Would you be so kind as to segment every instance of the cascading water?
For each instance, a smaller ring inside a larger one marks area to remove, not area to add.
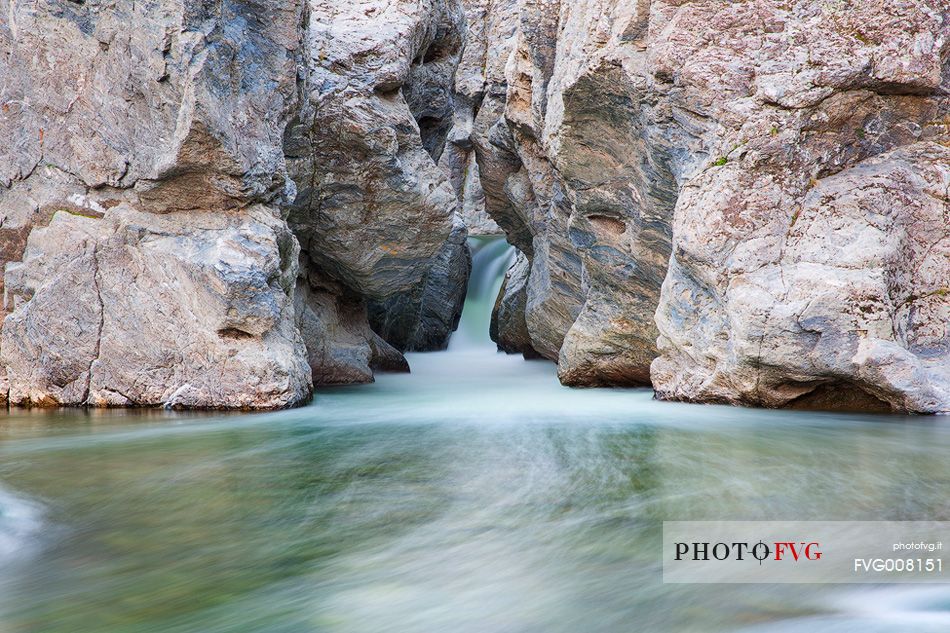
[[[492,310],[504,279],[504,275],[514,258],[514,249],[502,237],[477,237],[468,239],[472,254],[472,271],[459,328],[453,335],[449,347],[450,352],[477,347],[483,348],[495,345],[490,341],[489,330]]]
[[[946,482],[950,481],[950,428],[928,419],[758,410],[655,402],[649,390],[571,390],[558,384],[554,364],[498,353],[487,337],[490,312],[512,252],[502,240],[473,240],[474,269],[461,325],[447,352],[408,355],[413,374],[383,374],[371,385],[321,390],[310,407],[264,414],[212,418],[159,412],[13,412],[0,422],[0,488],[0,525],[0,631],[56,633],[436,633],[679,631],[747,633],[935,633],[950,630],[950,594],[945,585],[904,589],[822,586],[664,585],[659,556],[663,520],[950,520]],[[25,556],[4,559],[2,549],[22,551],[33,540]],[[41,518],[32,499],[43,499]]]

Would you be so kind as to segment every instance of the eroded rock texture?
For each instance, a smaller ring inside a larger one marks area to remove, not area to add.
[[[519,302],[525,304],[525,315],[531,346],[508,347],[508,351],[520,351],[556,359],[565,333],[576,316],[582,301],[580,286],[580,262],[567,239],[566,223],[569,213],[563,195],[538,142],[544,114],[524,107],[513,95],[531,91],[534,77],[515,72],[512,67],[515,51],[526,51],[534,42],[525,42],[525,26],[538,16],[537,7],[511,0],[488,3],[488,11],[480,24],[476,23],[480,34],[474,41],[485,51],[482,55],[482,71],[474,85],[482,90],[467,88],[481,99],[467,136],[474,146],[487,211],[529,262],[528,278],[523,290],[526,298],[509,297],[505,303]],[[495,319],[499,337],[514,341],[518,333],[505,334],[506,323]],[[549,29],[544,35],[548,43],[554,44],[556,33]],[[545,89],[539,85],[536,89],[540,95]]]
[[[33,230],[22,262],[7,266],[6,293],[11,313],[4,323],[2,349],[10,380],[10,399],[13,404],[120,406],[147,405],[246,408],[283,406],[309,394],[309,373],[304,362],[304,346],[294,324],[292,296],[296,242],[284,223],[263,205],[245,209],[238,218],[227,213],[151,214],[120,204],[101,219],[59,211],[47,227]]]
[[[527,358],[534,358],[538,356],[533,347],[525,318],[526,314],[527,288],[530,271],[530,266],[525,254],[518,252],[515,260],[506,272],[504,280],[493,310],[490,325],[490,337],[497,345],[498,349],[510,354],[520,353]]]
[[[645,384],[652,379],[659,397],[773,406],[848,404],[924,412],[947,409],[948,297],[946,158],[950,64],[950,7],[941,0],[847,2],[676,0],[524,0],[494,3],[488,13],[518,14],[514,38],[493,38],[507,46],[503,102],[481,107],[494,115],[484,137],[473,136],[488,211],[526,257],[510,275],[498,307],[497,340],[522,341],[526,330],[534,350],[558,360],[560,380],[571,385]],[[509,317],[524,304],[524,321]]]
[[[657,316],[662,356],[653,365],[653,381],[660,397],[769,406],[810,406],[930,412],[950,409],[950,333],[946,327],[950,316],[950,117],[950,7],[941,2],[921,0],[903,3],[878,1],[820,6],[813,3],[671,4],[661,12],[667,28],[657,39],[657,71],[682,88],[697,112],[718,122],[716,143],[710,145],[709,162],[682,190],[675,212],[673,257]]]
[[[662,398],[771,406],[838,406],[926,412],[950,410],[950,15],[945,0],[811,2],[806,0],[466,0],[359,0],[196,2],[0,2],[0,246],[1,265],[0,398],[18,404],[275,408],[305,401],[313,383],[369,382],[373,369],[407,369],[399,351],[441,349],[458,321],[470,266],[466,234],[503,231],[520,252],[496,305],[491,335],[505,351],[558,360],[560,379],[570,386],[652,384]]]
[[[370,302],[370,322],[374,330],[398,349],[405,351],[434,351],[446,349],[450,336],[458,327],[472,267],[472,257],[467,241],[467,229],[460,216],[456,215],[453,229],[447,241],[435,256],[429,260],[422,281],[403,293],[383,301]]]
[[[467,28],[465,47],[456,73],[454,87],[455,98],[451,131],[440,164],[449,175],[459,200],[461,213],[470,234],[477,236],[498,235],[502,231],[488,213],[475,148],[476,138],[484,139],[489,126],[495,123],[504,104],[505,92],[504,68],[513,42],[517,15],[514,2],[495,2],[491,0],[468,0],[464,3]]]
[[[0,69],[0,135],[6,140],[0,165],[0,230],[4,230],[3,263],[7,265],[0,359],[6,370],[12,405],[149,405],[262,408],[292,405],[309,397],[310,383],[303,342],[295,328],[292,298],[297,246],[277,207],[285,191],[282,133],[296,100],[297,45],[303,8],[300,2],[266,3],[250,1],[211,6],[204,3],[60,2],[0,4],[0,44],[5,60]]]
[[[6,141],[0,162],[0,265],[5,266],[0,347],[0,391],[15,405],[167,406],[271,409],[307,400],[313,383],[371,382],[373,369],[408,371],[404,357],[370,328],[369,313],[381,311],[386,335],[406,349],[443,347],[459,316],[469,267],[464,228],[450,182],[437,165],[453,114],[452,82],[462,45],[464,16],[457,2],[240,1],[214,5],[197,2],[0,2],[0,132]]]
[[[656,331],[653,318],[670,253],[670,227],[678,177],[671,153],[678,152],[687,164],[694,132],[672,124],[670,109],[659,106],[646,72],[649,3],[590,1],[568,3],[525,1],[517,3],[517,34],[506,66],[506,101],[485,138],[478,145],[481,174],[490,212],[531,264],[526,283],[505,286],[506,294],[516,287],[526,298],[504,297],[502,305],[525,304],[525,322],[533,350],[559,363],[559,377],[569,385],[610,385],[649,384],[649,366],[656,354]],[[508,340],[524,339],[514,330]],[[504,324],[498,324],[499,337],[504,337]],[[510,320],[517,331],[521,322]]]
[[[371,329],[367,317],[365,301],[344,286],[313,270],[309,261],[303,257],[297,282],[295,300],[301,334],[307,343],[308,362],[316,385],[354,384],[372,382],[374,378],[374,370],[408,372],[409,367],[404,357]]]
[[[289,126],[285,143],[289,171],[299,190],[288,217],[306,256],[317,268],[368,302],[375,327],[385,338],[404,351],[444,348],[461,311],[469,267],[464,224],[456,218],[458,202],[448,178],[436,165],[452,120],[452,78],[464,41],[464,16],[460,5],[452,0],[379,2],[345,2],[341,0],[311,0],[305,41],[307,59],[300,90],[305,97],[295,121]]]

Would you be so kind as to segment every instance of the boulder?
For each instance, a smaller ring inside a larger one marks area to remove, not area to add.
[[[654,363],[654,381],[660,398],[775,407],[804,407],[932,413],[950,410],[950,198],[950,148],[927,140],[884,153],[818,181],[793,208],[791,217],[774,213],[774,221],[758,225],[759,252],[731,250],[731,261],[712,277],[709,260],[698,259],[697,238],[709,245],[709,234],[695,235],[692,226],[677,225],[683,249],[675,257],[658,315],[663,355]],[[714,218],[719,236],[730,230],[751,228],[742,216]]]
[[[490,325],[490,337],[497,345],[498,349],[509,354],[521,354],[527,358],[539,358],[540,356],[533,348],[525,319],[527,296],[527,286],[530,266],[526,256],[519,251],[514,261],[506,272],[502,286],[493,309]]]
[[[471,255],[467,241],[468,230],[457,214],[453,231],[441,250],[428,264],[428,268],[422,281],[407,292],[382,301],[372,301],[369,305],[370,322],[374,331],[398,350],[407,351],[436,351],[446,349],[451,335],[458,327],[471,271]]]
[[[389,371],[410,371],[404,357],[370,329],[365,302],[341,285],[312,270],[306,258],[302,258],[295,295],[295,304],[300,332],[307,345],[307,356],[315,386],[369,383],[374,381],[374,370]]]
[[[8,375],[10,404],[21,406],[149,406],[253,409],[282,407],[304,401],[310,394],[310,374],[305,362],[305,346],[295,326],[292,297],[297,242],[284,223],[261,205],[237,213],[179,212],[157,215],[120,205],[101,218],[63,210],[56,213],[48,226],[32,230],[22,261],[6,266],[6,316],[0,348]]]

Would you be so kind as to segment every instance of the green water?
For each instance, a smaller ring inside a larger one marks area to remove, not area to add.
[[[439,633],[519,633],[673,631],[913,631],[950,631],[950,587],[662,585],[659,550],[663,519],[950,520],[950,420],[762,411],[657,403],[646,390],[571,390],[558,386],[553,365],[497,355],[486,345],[410,358],[413,375],[383,375],[375,385],[321,391],[308,408],[269,414],[230,416],[73,412],[15,412],[0,418],[0,633]]]

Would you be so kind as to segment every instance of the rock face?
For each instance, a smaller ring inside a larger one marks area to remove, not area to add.
[[[531,341],[530,353],[556,360],[566,332],[575,319],[583,302],[580,259],[570,243],[567,230],[570,208],[562,187],[541,145],[544,116],[543,108],[532,108],[531,95],[544,99],[547,67],[553,59],[557,23],[550,24],[552,14],[556,18],[556,8],[512,1],[491,2],[476,42],[482,41],[483,94],[469,134],[477,158],[487,211],[506,234],[508,239],[528,260],[530,269],[524,290],[525,320]],[[504,322],[499,322],[499,336],[506,337]],[[536,20],[543,22],[541,33],[536,31]],[[518,298],[510,297],[506,303],[519,302]]]
[[[493,310],[490,326],[490,336],[500,350],[510,354],[520,353],[527,358],[535,358],[539,356],[533,347],[525,318],[527,297],[527,287],[530,270],[529,262],[523,253],[518,252],[515,260],[507,271]]]
[[[244,2],[221,8],[195,3],[58,3],[3,5],[0,42],[4,55],[0,131],[6,142],[0,170],[0,225],[12,224],[18,235],[2,249],[7,269],[4,285],[6,312],[0,352],[12,405],[159,405],[191,407],[265,408],[292,405],[308,398],[311,386],[304,345],[295,327],[292,298],[297,246],[277,207],[285,191],[282,133],[295,102],[298,33],[304,7],[299,3]]]
[[[462,44],[463,11],[454,1],[365,3],[290,0],[276,4],[251,0],[212,6],[196,2],[3,3],[0,7],[0,132],[6,140],[0,162],[0,266],[5,266],[0,345],[0,392],[15,405],[165,406],[215,408],[274,408],[305,402],[314,383],[370,382],[373,369],[408,370],[404,358],[369,328],[368,305],[393,305],[394,335],[438,347],[457,319],[468,271],[464,224],[455,216],[457,201],[447,177],[436,165],[452,116],[451,80]]]
[[[508,273],[493,316],[492,337],[503,350],[556,360],[561,381],[576,386],[653,385],[660,398],[766,406],[837,407],[923,412],[950,411],[950,9],[945,0],[826,2],[803,0],[336,0],[240,1],[214,5],[191,0],[0,2],[0,262],[0,400],[17,405],[153,406],[267,408],[300,404],[316,384],[366,383],[377,369],[407,370],[402,351],[442,349],[458,322],[471,264],[466,235],[503,232],[520,253]]]
[[[14,262],[20,260],[26,247],[27,239],[35,226],[47,224],[51,218],[52,209],[26,203],[18,203],[6,205],[0,215],[0,272],[7,262]],[[0,406],[5,406],[8,401],[9,384],[5,365],[0,361]],[[7,313],[6,303],[3,299],[4,294],[4,275],[0,274],[0,327]]]
[[[448,179],[436,164],[451,123],[452,105],[451,82],[464,39],[464,18],[460,5],[451,1],[417,2],[405,0],[390,3],[311,0],[306,37],[306,63],[300,93],[307,95],[294,122],[288,128],[285,143],[289,171],[299,190],[288,217],[307,258],[320,270],[369,302],[376,330],[402,350],[443,349],[460,314],[468,272],[464,223],[456,219],[457,199]]]
[[[488,127],[498,118],[497,110],[503,106],[505,93],[504,68],[514,34],[516,13],[510,12],[514,7],[513,1],[501,5],[491,0],[467,0],[464,4],[467,29],[465,47],[455,76],[454,91],[455,96],[452,123],[440,165],[449,175],[459,201],[461,214],[470,234],[474,236],[500,235],[502,231],[488,213],[474,144],[476,137],[484,138]],[[494,111],[492,117],[480,116],[483,110],[487,113]]]
[[[950,143],[950,7],[939,0],[819,4],[805,1],[617,0],[495,2],[488,14],[517,15],[514,37],[490,37],[505,50],[504,103],[485,99],[479,113],[493,120],[473,137],[488,211],[526,257],[511,272],[498,305],[495,335],[503,348],[522,351],[525,330],[535,351],[558,361],[561,381],[573,385],[654,384],[658,397],[767,406],[847,406],[927,412],[949,409],[947,316],[950,280],[946,146]]]
[[[691,258],[699,250],[690,226],[682,226],[683,254],[678,256],[666,286],[659,319],[664,355],[656,361],[654,377],[659,393],[665,397],[769,406],[810,406],[928,412],[950,410],[950,237],[949,224],[950,148],[931,142],[922,142],[892,150],[822,179],[802,198],[792,217],[758,226],[763,239],[774,243],[773,250],[764,248],[756,257],[768,256],[765,264],[752,266],[742,258],[721,267],[733,277],[726,286],[698,282],[696,271],[706,280],[711,262]],[[718,250],[707,234],[701,252],[707,256]],[[734,224],[723,220],[715,235],[721,240]],[[684,314],[708,314],[702,324]]]
[[[812,3],[721,5],[694,3],[666,8],[670,28],[657,41],[657,73],[669,75],[701,113],[719,123],[709,162],[683,187],[675,210],[673,258],[657,315],[662,356],[653,364],[653,379],[659,397],[768,406],[871,407],[916,412],[950,411],[950,332],[946,329],[950,312],[950,165],[947,147],[950,142],[950,6],[926,1],[899,4],[881,1],[854,7],[815,7]],[[719,45],[702,44],[714,32]],[[689,39],[674,34],[681,29],[695,35]],[[723,45],[732,61],[723,64]]]
[[[501,304],[525,303],[525,323],[534,351],[559,363],[559,375],[563,383],[584,386],[649,384],[649,365],[656,355],[656,330],[653,319],[670,252],[670,224],[678,186],[671,154],[696,144],[691,132],[672,125],[670,110],[658,106],[646,76],[649,3],[609,2],[531,2],[524,0],[505,12],[518,15],[517,30],[506,67],[506,100],[488,134],[478,143],[480,167],[489,210],[531,264],[524,290],[525,300],[507,296]],[[498,325],[499,338],[521,340],[519,320],[510,320],[516,330],[506,337],[504,323]]]
[[[285,406],[308,396],[310,385],[303,342],[294,325],[292,294],[296,242],[284,223],[264,206],[249,207],[234,217],[227,212],[154,215],[120,204],[102,219],[58,211],[49,226],[32,230],[22,262],[7,266],[6,293],[11,311],[3,326],[2,350],[10,381],[10,402],[17,405],[165,406],[251,408]]]
[[[312,265],[303,257],[296,288],[295,302],[301,334],[307,343],[307,352],[314,383],[320,385],[354,384],[372,382],[374,378],[373,370],[409,372],[409,367],[404,357],[381,338],[369,327],[365,302],[343,286],[310,269]]]
[[[405,351],[434,351],[447,349],[451,333],[458,329],[472,265],[472,258],[467,242],[467,230],[460,216],[455,215],[455,224],[449,238],[434,258],[430,259],[424,279],[404,293],[383,301],[370,302],[370,322],[374,330],[397,349]]]

